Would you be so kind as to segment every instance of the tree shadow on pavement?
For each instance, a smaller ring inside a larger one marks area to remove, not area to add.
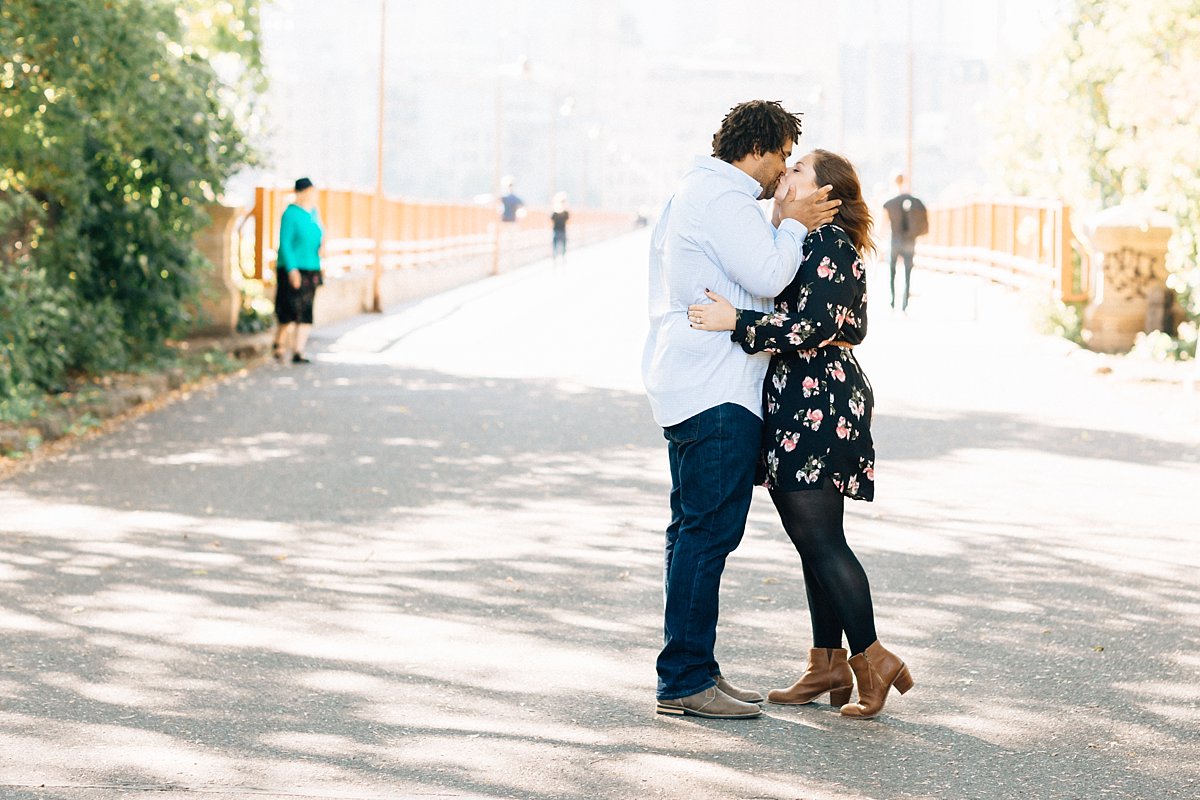
[[[661,533],[667,487],[662,439],[637,394],[359,366],[321,365],[310,372],[264,371],[163,411],[6,483],[0,494],[0,623],[5,630],[0,721],[0,783],[11,792],[43,783],[66,798],[85,786],[365,797],[430,795],[537,798],[730,797],[1192,797],[1200,776],[1196,753],[1200,716],[1200,592],[1182,564],[1079,561],[1077,536],[988,506],[975,513],[930,487],[904,505],[852,509],[853,538],[871,577],[882,637],[910,662],[918,686],[874,722],[843,721],[830,706],[770,707],[764,719],[730,723],[655,717],[652,664],[660,635]],[[725,572],[720,656],[733,679],[763,688],[790,683],[808,645],[802,573],[766,502],[757,498],[747,539]],[[964,415],[943,420],[880,418],[878,426],[896,461],[926,462],[956,450],[1012,447],[1001,417]],[[1114,472],[1134,459],[1154,467],[1187,458],[1180,444],[1112,438]],[[1075,460],[1095,458],[1065,430],[1018,436],[1019,446]],[[1102,550],[1117,532],[1100,530]]]

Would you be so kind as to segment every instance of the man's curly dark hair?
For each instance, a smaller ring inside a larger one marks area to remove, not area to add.
[[[725,117],[713,138],[713,156],[729,163],[737,161],[749,154],[781,151],[787,142],[795,143],[800,137],[802,130],[800,115],[787,112],[778,101],[755,100],[741,103],[733,107]]]

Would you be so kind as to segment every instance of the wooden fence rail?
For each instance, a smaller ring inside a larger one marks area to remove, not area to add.
[[[1004,201],[981,201],[929,208],[930,232],[918,240],[917,259],[926,266],[975,275],[1024,291],[1042,293],[1069,302],[1086,301],[1091,294],[1089,258],[1086,249],[1072,232],[1069,207],[1060,202],[1018,198]]]
[[[490,206],[386,198],[381,215],[381,263],[385,270],[434,265],[440,262],[492,257],[501,269],[550,255],[551,242],[549,210],[530,209],[518,223],[499,224],[497,212]],[[357,270],[375,268],[376,240],[373,232],[376,198],[368,193],[323,189],[318,196],[318,210],[325,232],[323,267],[329,277]],[[291,198],[291,189],[259,187],[255,193],[255,205],[248,220],[253,219],[253,265],[242,269],[246,276],[273,281],[278,245],[279,221]],[[571,210],[569,242],[575,247],[632,227],[634,219],[631,214],[586,210]]]

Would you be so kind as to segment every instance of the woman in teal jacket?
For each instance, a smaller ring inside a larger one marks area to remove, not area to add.
[[[277,360],[284,361],[287,344],[292,344],[292,363],[310,363],[305,354],[305,348],[313,320],[313,308],[317,287],[323,284],[320,259],[323,231],[316,208],[316,190],[309,178],[301,178],[295,181],[295,199],[285,210],[281,221],[277,259],[277,287],[275,308],[279,324],[274,345],[274,355]]]

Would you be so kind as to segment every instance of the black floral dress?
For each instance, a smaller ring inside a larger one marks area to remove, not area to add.
[[[740,309],[732,338],[748,353],[773,353],[763,391],[764,423],[758,482],[774,490],[793,491],[819,488],[827,476],[847,497],[871,501],[874,493],[874,449],[870,429],[874,394],[850,347],[864,341],[867,325],[865,268],[847,233],[832,223],[812,231],[805,240],[804,255],[796,277],[776,299],[773,313]]]

